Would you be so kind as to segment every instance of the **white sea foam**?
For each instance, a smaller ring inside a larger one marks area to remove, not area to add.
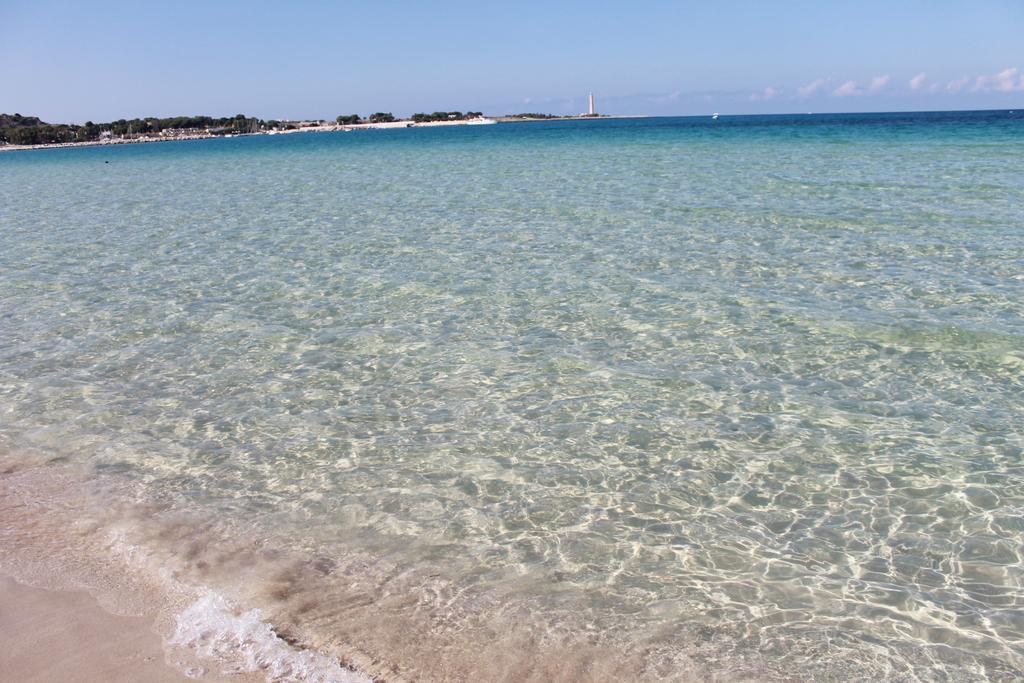
[[[218,660],[245,672],[263,672],[271,681],[322,683],[371,683],[371,677],[343,668],[335,659],[317,652],[293,647],[280,638],[269,623],[263,620],[258,609],[242,611],[217,594],[211,593],[202,597],[177,616],[177,627],[171,643],[193,649],[203,657]]]

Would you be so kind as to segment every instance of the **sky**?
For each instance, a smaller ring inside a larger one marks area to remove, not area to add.
[[[45,121],[78,123],[147,116],[248,114],[267,119],[333,118],[344,113],[480,110],[493,115],[524,112],[573,114],[585,111],[587,93],[592,91],[602,113],[668,115],[1024,108],[1024,0],[867,0],[835,2],[801,0],[749,1],[731,0],[624,2],[561,0],[502,2],[378,2],[248,1],[93,3],[46,0],[0,0],[0,112],[39,116]]]

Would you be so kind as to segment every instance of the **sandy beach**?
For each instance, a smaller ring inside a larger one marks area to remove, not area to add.
[[[177,683],[190,680],[239,682],[260,680],[249,675],[226,678],[209,673],[202,667],[190,662],[181,662],[179,667],[168,662],[160,637],[153,629],[153,619],[145,617],[118,616],[105,611],[93,597],[84,591],[53,591],[27,586],[5,576],[0,576],[0,670],[5,680],[27,683],[61,681],[68,683],[92,681],[121,682]]]

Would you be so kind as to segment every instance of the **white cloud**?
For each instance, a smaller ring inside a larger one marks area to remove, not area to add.
[[[961,78],[953,80],[948,82],[946,86],[946,91],[952,93],[958,92],[963,89],[967,85],[969,81],[968,77],[965,76]]]
[[[993,75],[982,75],[977,77],[971,89],[972,92],[982,91],[987,92],[995,91],[998,92],[1011,92],[1024,91],[1024,73],[1018,76],[1019,70],[1015,67],[1011,67],[1003,70],[997,74]]]
[[[909,80],[909,86],[911,90],[919,90],[923,85],[926,77],[926,73],[920,73],[914,77]]]
[[[1006,69],[996,75],[996,84],[995,89],[1002,92],[1011,92],[1019,90],[1024,90],[1024,75],[1017,79],[1018,69],[1014,67]]]
[[[834,90],[833,89],[832,96],[839,97],[858,96],[877,93],[881,90],[890,82],[890,75],[881,75],[873,78],[871,80],[865,88],[861,88],[856,81],[848,80]]]
[[[798,87],[797,91],[801,97],[808,97],[817,91],[826,84],[827,80],[823,78],[819,78],[804,86]]]
[[[881,75],[873,78],[870,83],[867,89],[867,93],[874,93],[879,91],[887,85],[890,80],[890,75]]]
[[[844,83],[833,91],[832,96],[843,97],[857,95],[861,93],[857,85],[854,81],[851,80]]]

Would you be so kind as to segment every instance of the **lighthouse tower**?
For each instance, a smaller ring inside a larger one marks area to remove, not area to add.
[[[591,92],[588,98],[588,115],[592,116],[596,114],[594,99],[593,93]]]

